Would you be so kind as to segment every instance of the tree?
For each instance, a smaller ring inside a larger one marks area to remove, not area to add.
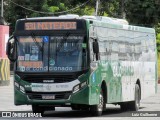
[[[7,3],[5,4],[8,4],[4,7],[5,11],[4,9],[5,13],[4,16],[5,20],[9,23],[10,27],[10,33],[11,35],[14,30],[14,27],[17,19],[23,19],[21,18],[31,17],[46,16],[46,15],[41,14],[27,10],[19,6],[18,5],[22,5],[21,6],[31,9],[39,11],[44,11],[48,12],[47,0],[41,0],[41,2],[38,1],[40,0],[24,0],[26,1],[18,0],[14,0],[15,3],[19,4],[17,5],[12,2],[10,0],[5,2]]]
[[[158,23],[155,28],[156,29],[156,33],[157,45],[158,57],[160,57],[160,53],[159,55],[160,51],[160,23]]]
[[[49,12],[53,13],[53,15],[46,14],[42,14],[35,12],[27,10],[10,2],[10,0],[6,0],[7,6],[6,4],[4,8],[5,10],[5,15],[4,13],[5,20],[11,24],[12,32],[17,19],[28,17],[34,17],[51,16],[55,15],[53,16],[61,15],[56,12],[66,11],[66,12],[60,14],[69,14],[88,15],[94,15],[95,11],[96,0],[90,0],[88,3],[81,7],[73,10],[74,11],[68,11],[69,10],[78,6],[87,1],[85,0],[35,0],[24,0],[26,1],[18,0],[14,0],[14,2],[25,7],[38,11]],[[129,22],[131,24],[136,25],[147,26],[152,27],[160,23],[160,16],[159,18],[160,10],[160,4],[159,0],[131,0],[100,0],[100,3],[98,15],[103,16],[107,16],[119,18],[125,17],[125,13],[126,14],[126,18]]]
[[[160,19],[159,14],[160,16],[160,10],[159,3],[156,2],[156,0],[135,0],[137,1],[133,0],[125,0],[125,5],[126,17],[131,24],[140,25],[145,26],[152,27],[156,24],[158,24]]]
[[[57,12],[66,11],[66,12],[62,13],[62,14],[66,14],[71,13],[82,15],[86,14],[89,15],[93,15],[94,11],[94,7],[93,7],[95,0],[91,0],[90,3],[91,4],[87,4],[84,6],[68,12],[67,11],[80,5],[85,2],[87,1],[85,0],[55,0],[40,0],[42,1],[36,0],[24,0],[26,1],[18,0],[14,0],[14,3],[9,0],[7,2],[6,0],[7,6],[5,6],[5,16],[4,16],[7,22],[10,23],[10,27],[11,35],[14,30],[14,27],[17,19],[25,18],[30,17],[39,17],[48,16],[52,16],[61,15]],[[22,6],[28,8],[35,11],[33,11],[27,10],[21,7]],[[45,13],[47,14],[43,14],[36,12],[37,11],[38,11],[47,12]],[[52,15],[48,14],[47,13],[53,13]],[[19,5],[21,6],[18,6]]]

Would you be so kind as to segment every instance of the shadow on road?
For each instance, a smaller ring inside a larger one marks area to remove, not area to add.
[[[68,118],[82,118],[93,117],[89,111],[46,111],[44,115],[44,117],[53,117]],[[119,117],[123,116],[122,117],[126,116],[127,117],[130,112],[133,112],[131,111],[123,111],[119,108],[113,109],[114,108],[110,108],[106,109],[103,113],[101,117]],[[142,109],[141,107],[140,109]]]

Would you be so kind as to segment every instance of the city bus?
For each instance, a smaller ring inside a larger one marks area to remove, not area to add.
[[[117,19],[99,16],[69,17],[65,16],[53,17],[48,17],[28,18],[17,20],[14,33],[9,39],[7,45],[7,53],[8,57],[14,64],[14,101],[15,105],[32,105],[32,109],[34,113],[44,113],[45,110],[50,109],[55,110],[55,107],[69,106],[74,110],[86,110],[91,112],[95,116],[100,116],[106,108],[106,104],[120,105],[122,110],[129,110],[138,111],[140,104],[140,100],[156,93],[157,91],[157,70],[156,47],[155,29],[129,25],[125,20]]]

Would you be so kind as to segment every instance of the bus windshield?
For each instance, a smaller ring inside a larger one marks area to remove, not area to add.
[[[81,71],[87,69],[87,45],[85,41],[86,41],[84,36],[72,35],[67,34],[69,35],[49,36],[34,36],[34,39],[33,36],[21,36],[17,38],[18,40],[17,46],[18,56],[17,67],[17,71],[26,72],[70,72]]]

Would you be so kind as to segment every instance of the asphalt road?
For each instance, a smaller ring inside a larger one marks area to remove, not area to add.
[[[56,107],[56,110],[54,111],[47,111],[45,112],[45,116],[42,118],[37,118],[40,119],[84,119],[88,120],[92,119],[101,120],[101,119],[105,120],[105,119],[109,120],[116,119],[120,120],[129,119],[137,120],[138,119],[142,120],[147,119],[149,120],[154,119],[160,120],[160,84],[158,86],[158,93],[143,100],[141,100],[141,106],[139,112],[125,111],[127,112],[121,111],[120,106],[116,105],[118,106],[108,104],[107,107],[106,111],[104,111],[102,116],[98,117],[92,117],[90,113],[86,111],[72,111],[71,108],[67,107]],[[11,77],[11,82],[9,86],[0,86],[0,111],[17,111],[24,112],[26,111],[31,112],[31,106],[24,105],[20,106],[16,106],[14,105],[13,86],[13,77]],[[148,113],[153,114],[150,118],[148,114]],[[159,117],[152,117],[157,114]],[[137,117],[138,115],[142,117]],[[151,112],[148,112],[149,111]]]

